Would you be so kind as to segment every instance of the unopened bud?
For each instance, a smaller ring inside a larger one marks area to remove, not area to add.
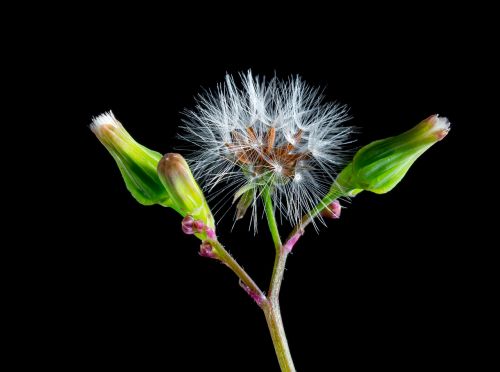
[[[205,232],[208,239],[212,240],[216,240],[217,238],[214,230],[208,227],[205,227]]]
[[[204,221],[199,220],[195,220],[193,224],[193,230],[197,233],[202,233],[204,230],[205,226],[203,222]]]
[[[397,136],[373,142],[358,151],[353,159],[339,175],[333,187],[340,187],[349,191],[353,195],[363,190],[370,191],[379,194],[385,193],[391,190],[400,182],[415,160],[434,144],[444,138],[450,130],[450,124],[448,120],[437,115],[432,115],[410,130]]]
[[[238,198],[240,198],[237,204],[236,209],[236,220],[243,218],[246,212],[254,200],[255,196],[255,190],[252,188],[247,190],[240,194],[238,192],[235,194],[234,201]]]
[[[189,235],[194,234],[193,223],[194,223],[194,219],[190,216],[186,216],[182,221],[181,226],[182,226],[182,230],[184,233]]]
[[[335,200],[332,202],[326,207],[321,211],[321,215],[324,217],[332,219],[336,219],[340,218],[341,210],[341,206],[338,200]]]
[[[146,205],[159,204],[165,206],[170,206],[169,196],[161,182],[156,171],[157,164],[161,158],[161,154],[146,148],[135,141],[110,111],[93,118],[90,128],[99,140],[106,148],[116,162],[124,180],[128,190],[139,203]]]
[[[206,226],[214,230],[214,221],[210,210],[203,194],[200,188],[195,180],[187,163],[180,154],[170,153],[163,156],[159,162],[157,170],[160,179],[167,190],[172,203],[172,207],[178,211],[183,216],[190,216],[194,219],[193,228],[196,232]]]
[[[217,258],[217,255],[210,243],[206,242],[203,242],[200,246],[200,250],[199,252],[200,256],[210,258]]]

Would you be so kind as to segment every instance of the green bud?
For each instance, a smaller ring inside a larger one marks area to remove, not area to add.
[[[127,188],[132,195],[140,204],[147,205],[157,204],[165,206],[170,206],[169,196],[159,178],[156,170],[158,162],[161,158],[161,154],[151,150],[137,143],[114,116],[111,111],[93,118],[90,128],[99,140],[106,148],[112,156],[116,162],[124,180]]]
[[[373,142],[359,150],[352,160],[338,176],[335,187],[339,186],[353,195],[365,190],[380,194],[390,191],[400,182],[410,167],[420,155],[433,145],[445,137],[449,131],[450,124],[446,118],[441,118],[437,115],[432,115],[410,130],[397,136]]]
[[[192,216],[194,220],[200,220],[209,228],[214,229],[214,220],[202,191],[194,178],[188,165],[184,158],[180,154],[172,153],[168,153],[159,161],[157,169],[160,180],[168,191],[173,208],[183,216]]]
[[[253,189],[245,192],[241,197],[236,207],[236,220],[242,219],[248,209],[252,204],[255,198],[255,192]]]
[[[236,192],[233,199],[233,205],[239,198],[236,208],[236,220],[242,219],[246,213],[246,212],[250,206],[254,201],[256,192],[255,189],[255,185],[251,183],[245,185],[238,190]]]

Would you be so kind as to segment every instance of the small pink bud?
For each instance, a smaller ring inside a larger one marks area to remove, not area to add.
[[[202,220],[197,220],[193,222],[193,229],[195,233],[200,233],[204,231],[205,226]]]
[[[203,242],[200,246],[200,248],[199,255],[203,257],[212,258],[214,259],[218,257],[217,256],[213,249],[213,247],[207,242]]]
[[[194,220],[191,216],[187,215],[182,221],[181,227],[182,225],[182,230],[184,233],[189,235],[194,234],[193,226]]]
[[[330,203],[327,207],[322,210],[321,215],[324,217],[332,219],[336,219],[340,218],[341,210],[341,206],[338,200],[334,200],[334,201]]]
[[[205,232],[206,234],[208,239],[212,240],[216,240],[216,235],[214,230],[208,227],[205,228]]]

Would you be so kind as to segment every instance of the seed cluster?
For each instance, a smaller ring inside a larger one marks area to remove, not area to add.
[[[298,163],[302,160],[307,160],[311,155],[309,151],[300,151],[297,147],[301,140],[302,134],[302,130],[298,130],[293,137],[293,141],[281,146],[275,146],[276,131],[274,127],[270,127],[260,139],[252,127],[247,127],[245,136],[240,132],[233,130],[231,134],[232,143],[226,143],[226,145],[237,164],[241,166],[250,166],[254,176],[259,176],[271,171],[282,174],[284,177],[292,179],[295,175]]]

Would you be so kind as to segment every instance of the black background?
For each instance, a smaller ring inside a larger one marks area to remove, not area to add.
[[[473,341],[477,318],[474,308],[482,296],[477,288],[480,262],[471,255],[467,239],[470,202],[464,192],[470,187],[464,179],[470,154],[464,149],[472,119],[468,110],[476,97],[471,85],[482,78],[482,70],[466,62],[471,55],[479,56],[483,46],[460,16],[441,17],[422,8],[413,22],[408,11],[397,17],[358,19],[356,14],[321,16],[321,8],[313,12],[275,21],[273,16],[241,20],[236,17],[189,20],[186,13],[154,14],[154,10],[123,18],[95,17],[72,28],[70,20],[52,31],[44,47],[55,54],[37,67],[42,88],[56,83],[54,105],[67,109],[71,117],[51,123],[63,137],[67,127],[75,131],[67,175],[72,182],[65,210],[51,228],[52,244],[34,255],[44,267],[30,288],[37,311],[32,320],[34,345],[49,345],[38,358],[49,365],[147,369],[240,371],[247,370],[278,371],[278,366],[262,313],[240,288],[234,275],[219,263],[197,256],[198,240],[181,233],[179,216],[167,208],[139,206],[127,193],[114,162],[87,127],[92,117],[110,109],[140,143],[165,154],[182,144],[176,137],[182,110],[194,105],[194,96],[204,88],[213,88],[228,73],[233,74],[251,69],[255,74],[284,77],[297,73],[312,85],[324,87],[327,100],[336,100],[351,106],[352,124],[361,129],[355,147],[405,131],[435,112],[448,117],[452,124],[449,135],[420,158],[397,188],[385,195],[362,193],[345,206],[340,220],[332,221],[318,234],[309,229],[290,256],[281,295],[284,323],[298,371],[349,370],[364,367],[401,368],[474,364]],[[238,223],[231,234],[231,212],[218,225],[220,239],[263,289],[267,287],[275,253],[263,220],[258,236],[248,231],[248,219]],[[282,237],[290,231],[283,227]]]

